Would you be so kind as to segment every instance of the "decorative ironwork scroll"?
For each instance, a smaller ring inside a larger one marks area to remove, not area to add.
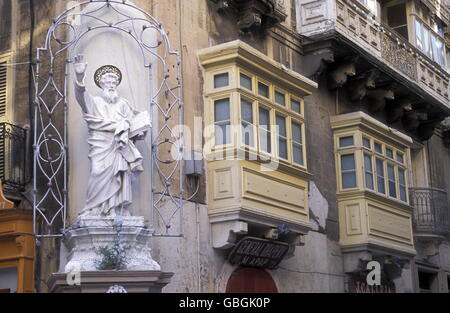
[[[149,72],[149,76],[157,83],[147,87],[153,89],[152,97],[146,108],[153,116],[151,172],[153,200],[149,207],[152,211],[152,227],[156,235],[169,236],[178,236],[182,234],[183,180],[183,166],[182,162],[183,146],[183,134],[174,130],[183,123],[183,112],[181,66],[181,58],[178,52],[171,49],[168,37],[161,24],[148,13],[125,0],[91,0],[78,3],[64,11],[54,19],[47,33],[44,46],[37,49],[35,81],[34,126],[34,183],[33,188],[34,232],[37,237],[61,236],[67,228],[66,219],[68,204],[68,105],[74,105],[67,100],[69,67],[73,60],[74,48],[88,33],[108,29],[127,34],[134,40],[142,53],[143,65]],[[106,9],[114,12],[115,20],[109,20],[104,13]],[[81,19],[89,22],[89,27],[85,28],[79,25]],[[135,11],[136,15],[130,16],[129,11]]]

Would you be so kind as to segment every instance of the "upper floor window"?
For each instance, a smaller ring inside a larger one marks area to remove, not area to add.
[[[238,133],[238,146],[245,147],[283,160],[295,166],[306,167],[305,161],[303,103],[302,98],[255,74],[239,69],[238,82],[238,89],[228,88],[227,92],[221,91],[222,96],[214,97],[212,104],[215,146],[220,146],[232,144],[234,133]],[[212,76],[213,80],[212,85],[213,89],[223,90],[223,87],[230,87],[229,70],[222,73],[217,73]],[[234,107],[238,107],[236,120],[239,127],[234,127],[232,115]],[[257,89],[253,86],[255,82]]]
[[[407,145],[387,138],[388,131],[379,134],[379,135],[367,132],[366,128],[355,128],[351,123],[357,123],[349,118],[349,130],[342,129],[335,132],[335,144],[337,156],[336,163],[338,170],[338,192],[353,191],[368,191],[382,196],[388,198],[398,200],[404,202],[408,202],[407,189],[407,181],[406,174],[408,166],[408,160],[409,150]],[[354,117],[358,114],[371,121],[375,120],[363,112],[353,112],[355,113],[344,114]],[[332,122],[333,128],[337,128],[337,122]],[[406,136],[397,134],[392,137]],[[379,128],[380,122],[375,122]],[[337,116],[332,118],[339,120]]]
[[[446,61],[445,42],[443,35],[444,24],[423,4],[416,1],[414,7],[414,30],[415,38],[414,42],[415,46],[426,54],[430,58],[443,67],[446,67]]]
[[[208,158],[216,160],[230,157],[266,163],[270,166],[281,166],[281,170],[296,171],[306,173],[306,154],[304,104],[303,97],[312,93],[317,84],[296,72],[288,69],[243,42],[236,40],[219,46],[202,49],[199,53],[199,58],[205,70],[204,89],[205,101],[205,152]]]

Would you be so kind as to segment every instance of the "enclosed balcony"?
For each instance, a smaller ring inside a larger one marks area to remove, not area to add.
[[[410,200],[411,204],[414,208],[414,217],[413,222],[414,232],[418,235],[436,236],[449,235],[450,233],[450,218],[447,194],[444,190],[433,188],[426,188],[422,187],[420,188],[410,188]]]
[[[356,110],[370,111],[371,115],[380,114],[386,116],[389,124],[399,122],[399,127],[405,129],[412,137],[427,141],[432,136],[434,129],[450,113],[449,74],[445,50],[444,27],[448,22],[448,11],[442,7],[440,18],[436,17],[435,21],[441,21],[439,25],[430,26],[423,21],[431,20],[430,16],[437,16],[430,11],[426,14],[417,8],[422,2],[403,1],[401,8],[392,1],[320,0],[298,0],[297,5],[297,31],[303,36],[304,42],[306,76],[313,78],[325,72],[328,77],[328,89],[341,89],[347,94]]]
[[[6,192],[15,193],[22,191],[24,189],[26,182],[26,143],[27,133],[26,129],[20,127],[9,123],[4,122],[0,124],[0,178],[3,184],[3,186]]]

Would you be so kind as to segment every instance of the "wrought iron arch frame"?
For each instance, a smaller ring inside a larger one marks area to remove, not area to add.
[[[101,29],[109,28],[126,33],[133,38],[141,50],[145,67],[149,69],[150,76],[153,64],[146,61],[146,53],[150,54],[160,68],[161,77],[157,77],[157,88],[152,94],[151,101],[147,108],[151,114],[156,111],[158,115],[158,125],[153,125],[152,134],[151,171],[150,176],[152,180],[151,226],[154,230],[156,221],[159,218],[165,230],[159,233],[155,231],[155,236],[182,236],[183,232],[182,210],[183,206],[183,131],[176,133],[171,125],[178,118],[175,125],[183,125],[184,107],[182,96],[181,55],[176,51],[171,49],[168,35],[158,21],[144,10],[126,1],[112,0],[90,0],[81,2],[63,11],[53,22],[47,32],[44,46],[37,49],[35,79],[34,128],[33,208],[34,232],[36,237],[49,237],[62,236],[67,228],[68,182],[67,156],[68,146],[68,122],[67,81],[69,64],[73,62],[71,56],[71,48],[76,46],[87,33]],[[98,23],[77,34],[72,21],[82,16]],[[106,20],[94,15],[106,8],[113,10],[124,19],[114,22]],[[73,32],[73,38],[66,41],[57,36],[57,31],[60,26],[66,27]],[[153,29],[158,38],[154,46],[144,43],[146,29]],[[165,159],[160,147],[168,143],[176,152],[176,157]],[[64,64],[63,82],[58,82],[57,73],[57,57],[61,57]],[[132,17],[120,10],[124,5],[142,15],[146,18]],[[162,213],[165,196],[173,204],[172,211]],[[178,215],[179,225],[177,232],[171,232],[171,226]],[[58,121],[54,114],[62,109],[62,121]],[[179,176],[179,186],[172,187],[177,172]],[[135,29],[135,20],[144,24],[140,30]],[[46,233],[37,226],[38,220],[43,223]],[[89,4],[99,4],[99,7],[87,10]],[[175,76],[171,81],[170,66],[174,69]],[[125,28],[126,22],[131,22],[133,29]],[[167,170],[162,166],[171,164],[173,169]],[[50,149],[49,145],[56,147],[57,155],[53,157],[55,149]],[[61,228],[57,230],[53,228],[58,221]],[[48,53],[48,59],[43,58],[44,53]],[[165,129],[170,136],[164,136]],[[155,183],[158,177],[161,184]],[[50,102],[47,97],[54,98]]]

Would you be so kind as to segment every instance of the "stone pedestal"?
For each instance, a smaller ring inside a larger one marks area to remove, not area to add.
[[[65,234],[64,243],[68,251],[67,262],[63,271],[65,273],[71,272],[94,271],[98,270],[98,264],[102,259],[103,255],[99,254],[98,248],[105,247],[113,248],[118,241],[123,249],[126,266],[126,270],[160,271],[160,267],[158,263],[152,259],[150,246],[152,235],[151,231],[144,226],[144,217],[128,216],[122,218],[120,229],[114,226],[118,223],[113,218],[91,217],[79,217],[71,229]]]
[[[106,293],[112,290],[130,293],[161,293],[163,287],[169,283],[173,273],[157,271],[137,271],[122,270],[118,271],[87,271],[81,272],[79,279],[79,284],[68,284],[73,281],[72,277],[68,279],[68,274],[64,273],[57,273],[52,275],[48,282],[51,293]]]

